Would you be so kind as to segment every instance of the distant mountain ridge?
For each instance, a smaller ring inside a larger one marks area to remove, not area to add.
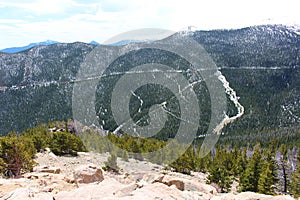
[[[92,40],[94,41],[92,41],[88,44],[99,45],[101,44],[99,43],[97,43],[99,42]]]
[[[193,31],[190,36],[203,46],[215,62],[217,66],[240,98],[240,102],[245,108],[245,114],[237,121],[228,127],[227,132],[231,133],[235,132],[238,136],[243,133],[249,131],[288,126],[292,127],[300,123],[300,45],[300,36],[293,31],[283,26],[277,25],[266,25],[233,30]],[[77,42],[65,44],[60,43],[32,48],[16,54],[0,53],[0,134],[6,134],[11,130],[21,131],[39,123],[72,118],[72,96],[73,84],[81,64],[85,58],[96,46],[91,44]],[[147,55],[161,56],[161,52],[153,52],[145,50],[139,55],[129,55],[129,58],[122,61],[120,66],[139,64],[138,62],[152,60],[147,58]],[[179,60],[165,53],[163,53],[166,64],[175,64]],[[108,125],[112,120],[107,116],[107,128],[114,129]],[[135,99],[138,106],[139,100]]]
[[[46,40],[48,41],[34,43],[30,43],[29,45],[21,47],[11,47],[0,50],[0,53],[18,53],[32,48],[38,46],[46,46],[54,44],[57,44],[61,42],[59,42],[50,40]],[[132,43],[136,43],[145,42],[147,41],[131,40],[122,40],[115,43],[109,44],[111,46],[119,46],[126,45]],[[90,44],[99,46],[101,44],[94,40],[89,43]]]
[[[56,44],[60,42],[50,40],[46,40],[48,41],[34,43],[30,43],[29,45],[21,47],[13,47],[7,48],[0,50],[0,52],[7,53],[17,53],[22,51],[27,50],[34,47],[38,46],[42,46]]]
[[[150,42],[154,41],[152,40],[121,40],[119,41],[108,45],[113,46],[119,46],[135,43]]]
[[[46,46],[61,43],[56,41],[50,40],[48,40],[46,41],[34,43],[30,43],[29,45],[21,47],[13,47],[7,48],[0,50],[1,53],[18,53],[32,48],[38,46]],[[96,45],[100,45],[101,44],[95,41],[92,41],[88,44]]]
[[[34,43],[31,43],[28,45],[21,47],[11,47],[0,50],[0,52],[5,53],[17,53],[22,51],[27,50],[36,46],[43,46],[60,43],[60,42],[55,41],[51,40],[48,40],[46,41]],[[284,31],[289,31],[289,34],[296,34],[300,35],[300,26],[295,26],[297,25],[292,26],[278,25],[264,25],[260,26],[254,26],[246,28],[243,29],[248,29],[248,28],[252,29],[256,29],[259,31],[264,31],[263,29],[265,29],[265,31],[269,28],[271,27],[275,27]],[[132,43],[150,42],[153,40],[123,40],[116,42],[108,45],[112,46],[119,46],[126,45]],[[93,40],[88,44],[99,45],[100,45],[100,43],[94,40]],[[195,28],[194,32],[205,32],[207,31],[197,30]],[[213,31],[223,31],[227,29],[222,29],[220,30],[210,30],[210,32]],[[241,29],[235,29],[237,30],[243,30]],[[234,29],[233,30],[230,31],[233,31]]]

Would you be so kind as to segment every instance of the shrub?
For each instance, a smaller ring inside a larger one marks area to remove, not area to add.
[[[119,168],[117,164],[117,157],[116,153],[112,152],[110,156],[108,158],[107,162],[105,162],[105,166],[104,170],[105,169],[108,171],[112,171],[117,173],[119,172]]]
[[[1,165],[0,169],[4,175],[11,177],[12,176],[16,176],[20,175],[20,174],[28,171],[32,171],[33,167],[36,163],[32,160],[36,152],[33,142],[30,138],[22,136],[17,136],[12,134],[7,136],[3,137],[0,138],[0,159],[1,157],[0,164]]]
[[[64,155],[68,154],[73,155],[77,155],[77,152],[82,151],[86,151],[86,149],[83,143],[78,136],[75,135],[71,133],[65,132],[54,132],[52,136],[50,145],[50,149],[57,155]]]
[[[51,137],[51,133],[49,131],[47,126],[45,125],[39,125],[34,128],[29,129],[22,133],[23,136],[30,137],[32,140],[37,151],[40,151],[46,148],[47,147],[49,147]]]

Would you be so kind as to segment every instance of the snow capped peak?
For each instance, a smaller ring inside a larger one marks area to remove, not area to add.
[[[186,27],[185,27],[178,31],[181,32],[194,32],[200,29],[195,26],[188,26]]]
[[[43,43],[48,44],[58,43],[56,42],[58,41],[49,40],[47,40]]]
[[[300,25],[293,25],[286,27],[291,31],[297,34],[298,35],[300,35]]]

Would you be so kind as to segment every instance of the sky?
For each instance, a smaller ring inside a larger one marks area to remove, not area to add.
[[[24,46],[34,42],[39,42],[47,40],[52,40],[60,42],[73,42],[77,41],[86,42],[96,41],[101,43],[113,36],[124,32],[142,28],[161,28],[176,31],[182,30],[189,26],[193,26],[202,30],[237,28],[263,24],[275,24],[300,25],[300,0],[0,0],[0,49],[9,47]]]

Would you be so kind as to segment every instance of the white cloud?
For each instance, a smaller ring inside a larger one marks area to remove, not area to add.
[[[12,19],[0,19],[0,24],[18,24],[26,22],[24,20]]]
[[[0,7],[12,7],[24,9],[24,11],[32,12],[34,14],[39,15],[48,14],[52,14],[63,13],[67,8],[78,7],[86,7],[86,4],[77,3],[76,1],[70,0],[34,0],[32,1],[23,2],[25,1],[18,2],[10,1],[0,2]]]
[[[100,42],[104,41],[113,36],[122,32],[140,28],[162,28],[177,31],[185,27],[192,25],[202,29],[231,28],[243,27],[257,24],[274,23],[295,23],[300,24],[299,0],[253,0],[249,1],[235,0],[178,0],[180,1],[168,0],[95,0],[89,3],[79,3],[75,0],[43,0],[19,1],[13,0],[4,2],[0,0],[0,8],[6,7],[13,8],[21,8],[32,12],[18,19],[11,20],[3,15],[0,21],[0,49],[6,47],[13,46],[50,39],[65,42],[81,41],[86,42],[93,40]],[[60,12],[70,17],[58,19],[43,18],[42,15],[47,14],[51,16],[57,16]]]

